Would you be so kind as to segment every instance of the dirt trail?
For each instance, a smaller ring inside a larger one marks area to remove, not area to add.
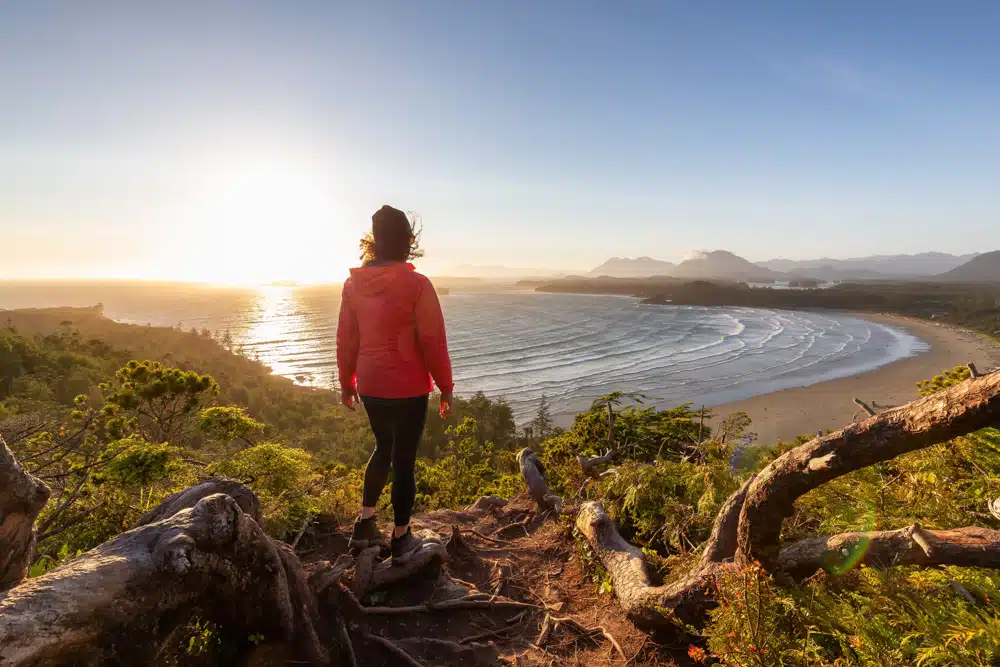
[[[669,665],[684,664],[687,646],[667,647],[659,645],[625,619],[610,593],[600,594],[582,542],[574,539],[570,520],[538,515],[534,503],[525,497],[484,515],[444,510],[414,517],[414,531],[426,529],[448,538],[448,559],[443,567],[455,582],[470,589],[468,598],[531,604],[530,608],[445,609],[374,615],[364,613],[364,628],[348,623],[359,665],[411,665],[383,639],[388,639],[424,667],[466,667],[494,665],[543,666]],[[422,607],[454,596],[441,589],[444,579],[430,574],[361,598],[363,607]],[[318,521],[299,547],[304,562],[334,561],[346,550],[346,537],[328,524]]]

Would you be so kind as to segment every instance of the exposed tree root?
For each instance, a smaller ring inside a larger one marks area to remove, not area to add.
[[[407,665],[410,667],[424,667],[424,665],[415,659],[408,653],[392,641],[386,638],[368,633],[365,635],[365,639],[379,644],[389,651],[401,662],[398,664]]]
[[[550,492],[545,476],[544,468],[531,449],[526,447],[520,451],[517,458],[522,477],[527,485],[530,496],[541,509],[554,511],[559,515],[563,510],[563,503],[562,498]]]
[[[469,506],[468,510],[474,512],[484,512],[488,513],[501,509],[507,505],[508,501],[505,499],[494,496],[484,496],[479,498],[476,502]]]
[[[352,641],[343,617],[338,618],[338,626],[339,636],[342,652],[346,659],[349,667],[358,667],[358,664]]]
[[[481,611],[516,610],[530,609],[534,610],[543,609],[539,605],[502,599],[491,600],[473,599],[459,599],[421,605],[398,607],[362,607],[363,613],[373,615],[395,615],[444,611],[470,610]]]
[[[579,634],[594,639],[596,635],[602,637],[608,641],[623,660],[627,659],[619,643],[607,629],[601,626],[587,628],[574,619],[566,617],[558,617],[546,613],[539,636],[535,643],[538,647],[543,647],[553,633],[561,627],[567,628]]]

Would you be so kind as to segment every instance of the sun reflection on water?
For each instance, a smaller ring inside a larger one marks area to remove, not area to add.
[[[332,329],[328,313],[319,312],[304,300],[296,287],[277,285],[259,287],[255,308],[249,316],[248,328],[242,341],[247,353],[270,367],[274,373],[294,379],[297,383],[316,386],[329,386],[332,379],[329,340]]]

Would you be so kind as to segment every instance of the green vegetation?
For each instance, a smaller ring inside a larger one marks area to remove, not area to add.
[[[0,329],[0,430],[23,465],[53,488],[53,496],[39,521],[40,542],[31,575],[38,575],[126,529],[165,496],[210,475],[225,475],[247,483],[261,498],[267,532],[290,541],[308,517],[320,516],[345,526],[357,510],[364,461],[373,446],[364,415],[341,409],[333,392],[295,386],[203,334],[116,324],[91,311],[12,311],[9,326]],[[484,494],[510,496],[522,490],[514,453],[527,443],[537,452],[554,492],[600,499],[626,538],[643,548],[661,578],[685,570],[710,532],[717,511],[728,495],[749,476],[796,443],[752,444],[751,421],[741,413],[720,421],[685,404],[665,411],[643,405],[643,397],[614,393],[599,400],[563,431],[553,425],[547,402],[540,405],[530,430],[519,432],[508,404],[479,395],[458,402],[451,420],[429,419],[424,454],[418,462],[418,511],[464,506]],[[801,584],[774,580],[758,566],[726,571],[704,643],[689,649],[693,661],[730,665],[942,665],[983,666],[1000,664],[1000,574],[972,568],[854,567],[850,555]],[[783,528],[784,539],[847,531],[897,529],[918,521],[927,528],[998,525],[986,503],[1000,495],[1000,430],[987,429],[837,478],[803,496]],[[613,446],[621,447],[611,475],[585,481],[576,457],[601,455]],[[930,394],[963,379],[969,370],[960,366],[920,384],[921,393]],[[192,626],[189,654],[208,651],[214,635],[209,627]],[[607,579],[595,573],[595,592],[609,593]],[[379,505],[388,506],[388,488]]]
[[[260,363],[232,353],[209,333],[119,324],[102,317],[98,309],[49,309],[5,312],[6,327],[0,328],[0,431],[23,465],[52,488],[53,495],[39,521],[39,563],[57,563],[61,554],[89,549],[127,528],[164,497],[210,475],[225,475],[248,483],[262,500],[267,530],[279,538],[294,534],[307,516],[325,513],[346,521],[358,510],[363,466],[375,444],[363,413],[344,410],[334,392],[301,387],[274,375]],[[522,443],[509,404],[480,395],[456,400],[453,417],[446,422],[437,417],[438,404],[432,399],[423,452],[419,509],[459,505],[489,490],[511,492],[516,468],[514,453]]]

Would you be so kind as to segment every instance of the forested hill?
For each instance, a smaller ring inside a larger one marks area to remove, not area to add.
[[[663,278],[637,279],[595,279],[573,278],[547,282],[537,287],[537,291],[633,295],[647,304],[757,307],[789,309],[827,309],[870,312],[883,312],[943,321],[993,336],[1000,336],[1000,283],[916,282],[869,282],[843,283],[827,288],[783,289],[766,286],[752,286],[742,282],[712,281],[685,281]]]
[[[166,366],[208,374],[216,380],[220,388],[220,402],[244,407],[248,414],[265,425],[263,437],[280,437],[282,441],[304,448],[327,460],[354,466],[365,462],[375,444],[363,414],[344,410],[335,391],[296,385],[292,380],[273,374],[265,364],[242,355],[223,333],[125,324],[114,321],[102,315],[100,307],[7,310],[0,312],[0,400],[5,399],[4,386],[14,395],[14,401],[27,407],[53,404],[71,408],[76,395],[93,393],[97,385],[132,359],[157,361]],[[466,415],[475,418],[480,427],[506,446],[516,432],[512,411],[504,402],[488,402],[483,396],[459,401],[452,422],[458,424]],[[446,443],[445,424],[430,419],[423,452],[432,455]]]

